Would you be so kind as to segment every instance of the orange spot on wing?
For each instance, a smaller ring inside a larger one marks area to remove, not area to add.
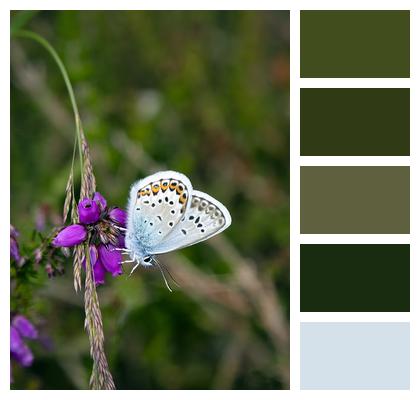
[[[184,191],[184,187],[180,184],[179,184],[176,189],[177,193],[180,194]]]
[[[163,192],[165,192],[167,189],[169,185],[169,182],[167,181],[165,182],[161,182],[161,185],[160,185]]]
[[[152,186],[152,190],[153,194],[155,194],[159,192],[160,188],[160,184],[158,183],[154,183]]]
[[[186,192],[185,192],[179,197],[179,201],[181,204],[185,204],[187,200],[187,196],[188,197]]]

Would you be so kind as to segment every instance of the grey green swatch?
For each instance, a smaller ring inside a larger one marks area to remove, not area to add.
[[[300,13],[300,47],[301,77],[305,78],[318,77],[333,78],[342,77],[401,78],[410,77],[410,12],[405,10],[306,10]]]
[[[300,178],[301,194],[301,233],[312,234],[408,234],[410,230],[410,176],[409,167],[403,166],[354,166],[312,167],[303,166],[301,170]]]
[[[305,88],[300,91],[300,151],[302,156],[410,156],[410,90],[406,88],[347,88],[343,89]]]

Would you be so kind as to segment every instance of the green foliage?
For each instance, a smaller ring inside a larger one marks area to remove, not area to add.
[[[157,271],[138,270],[129,279],[124,275],[98,289],[104,320],[106,349],[117,389],[196,388],[274,389],[287,388],[288,341],[268,323],[279,319],[288,333],[289,273],[289,70],[289,12],[129,12],[53,11],[22,17],[17,12],[11,17],[23,19],[19,24],[47,38],[63,60],[71,79],[92,156],[98,190],[104,194],[110,203],[125,207],[130,184],[157,169],[176,169],[189,176],[195,188],[208,192],[226,205],[232,214],[233,223],[222,239],[200,244],[165,257],[165,263],[182,287],[174,293],[168,293]],[[66,183],[71,164],[75,126],[66,88],[56,67],[42,48],[35,43],[16,38],[12,40],[11,106],[11,220],[21,232],[20,244],[30,242],[36,214],[40,206],[48,204],[55,213],[61,213]],[[33,273],[27,270],[29,285],[19,289],[31,304],[28,311],[44,322],[42,328],[54,345],[49,349],[37,346],[34,366],[15,374],[15,388],[86,388],[91,366],[88,341],[84,332],[82,298],[73,291],[71,260],[65,264],[65,275],[46,280],[43,266]],[[264,300],[276,303],[275,315],[265,315]],[[239,273],[248,269],[256,272],[250,280]],[[275,299],[264,299],[272,290]]]

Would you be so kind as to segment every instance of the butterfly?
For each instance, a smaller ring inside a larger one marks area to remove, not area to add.
[[[170,171],[161,171],[149,176],[134,183],[130,190],[127,212],[127,226],[125,238],[125,244],[124,253],[130,255],[130,260],[122,262],[136,262],[130,274],[140,265],[147,267],[159,267],[167,287],[171,290],[167,282],[160,263],[157,259],[157,255],[184,248],[208,239],[229,227],[231,223],[231,216],[226,207],[208,194],[193,189],[190,180],[184,175],[178,172]]]

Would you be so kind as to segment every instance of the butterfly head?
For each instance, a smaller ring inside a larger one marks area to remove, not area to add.
[[[149,255],[144,255],[140,260],[140,264],[145,267],[151,267],[155,266],[154,260],[153,256]]]

